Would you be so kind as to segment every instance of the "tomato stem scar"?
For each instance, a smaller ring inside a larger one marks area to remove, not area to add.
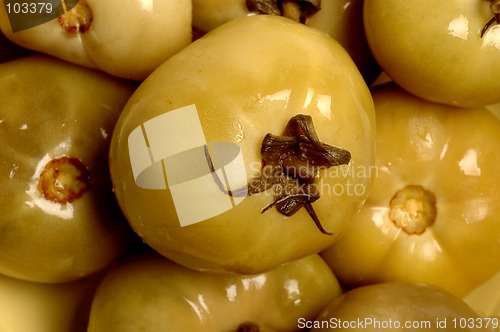
[[[93,17],[92,12],[88,6],[85,1],[80,0],[78,4],[69,11],[65,10],[64,14],[58,17],[58,21],[61,27],[65,30],[70,33],[83,33],[89,30],[92,24]]]
[[[426,229],[434,224],[437,215],[436,198],[434,194],[419,185],[409,185],[395,193],[390,202],[390,209],[389,216],[396,226],[402,229],[408,234],[422,234]]]
[[[253,195],[272,189],[276,200],[262,209],[261,214],[274,207],[282,214],[286,216],[291,216],[304,207],[322,234],[330,235],[334,234],[325,230],[311,204],[320,198],[318,189],[314,182],[320,170],[335,166],[349,163],[351,158],[350,152],[337,147],[322,143],[317,136],[311,116],[299,114],[290,119],[282,136],[277,136],[269,133],[265,135],[261,147],[262,163],[263,167],[259,175],[248,183],[247,187],[238,189],[234,191],[227,191],[215,171],[214,166],[206,146],[205,147],[205,156],[214,180],[221,191],[233,197]]]
[[[246,0],[246,6],[249,11],[261,14],[266,14],[286,17],[298,22],[305,24],[308,18],[315,14],[321,7],[321,0]]]
[[[57,203],[64,204],[74,201],[82,196],[90,187],[90,178],[89,173],[85,165],[79,160],[79,159],[66,156],[54,159],[47,163],[41,173],[38,185],[38,189],[44,198]]]
[[[492,11],[494,16],[484,25],[481,31],[480,35],[481,39],[493,23],[500,24],[500,0],[491,0],[490,7],[491,11]]]

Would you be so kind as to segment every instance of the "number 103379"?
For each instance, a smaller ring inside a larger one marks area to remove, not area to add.
[[[6,3],[5,6],[8,14],[51,14],[53,10],[53,5],[49,2],[13,2],[9,3]]]
[[[456,318],[450,319],[454,329],[463,329],[470,328],[475,329],[482,328],[491,329],[494,331],[498,331],[499,325],[499,317],[482,317],[480,318]]]

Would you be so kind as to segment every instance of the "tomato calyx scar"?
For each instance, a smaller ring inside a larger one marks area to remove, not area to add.
[[[494,16],[484,25],[480,33],[480,37],[482,38],[486,32],[487,32],[491,25],[495,24],[493,23],[500,24],[500,0],[491,0],[490,6],[491,10],[492,11]]]
[[[436,197],[432,192],[419,185],[407,185],[407,186],[396,192],[389,203],[390,207],[389,216],[396,226],[400,228],[409,235],[415,234],[418,235],[424,233],[426,229],[430,227],[434,224],[437,214]]]
[[[93,18],[92,11],[84,1],[80,0],[77,5],[63,15],[58,17],[58,22],[63,29],[70,33],[84,33],[90,29],[92,25]]]
[[[298,22],[305,24],[309,18],[321,9],[321,0],[246,0],[246,6],[249,11],[261,14],[265,14],[286,17]]]
[[[291,118],[286,126],[283,135],[279,136],[268,133],[264,138],[261,145],[262,167],[260,174],[248,183],[247,187],[231,192],[226,191],[217,175],[209,154],[205,151],[206,158],[214,178],[220,189],[230,196],[238,197],[244,195],[251,196],[272,189],[276,200],[264,208],[261,213],[265,212],[274,206],[282,215],[291,216],[304,207],[318,228],[323,234],[332,235],[330,231],[325,230],[311,204],[320,198],[319,190],[314,183],[321,169],[327,169],[331,167],[349,163],[351,158],[349,151],[323,143],[319,139],[315,130],[312,118],[308,115],[299,114]]]
[[[89,172],[87,168],[78,158],[64,156],[59,158],[53,159],[47,163],[41,173],[38,185],[38,189],[44,198],[50,201],[61,204],[71,203],[81,197],[84,193],[88,191],[91,182]]]

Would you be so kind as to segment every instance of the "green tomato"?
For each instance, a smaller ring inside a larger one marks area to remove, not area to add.
[[[367,83],[371,85],[381,72],[381,68],[376,61],[369,47],[366,36],[363,21],[363,8],[365,0],[347,0],[337,1],[325,0],[321,2],[321,9],[311,17],[305,24],[311,27],[316,28],[327,33],[344,47],[351,56]]]
[[[376,159],[377,175],[365,204],[353,221],[352,227],[346,235],[322,254],[342,282],[351,286],[358,286],[376,282],[396,280],[433,283],[460,297],[465,295],[500,271],[500,219],[500,174],[498,170],[500,166],[500,120],[485,108],[466,109],[429,102],[412,95],[390,82],[372,90],[377,120]]]
[[[169,57],[191,43],[192,37],[192,5],[190,0],[174,0],[149,1],[121,0],[84,0],[62,1],[67,5],[77,4],[64,14],[45,23],[17,32],[11,27],[15,24],[9,20],[8,10],[15,11],[15,6],[6,7],[7,0],[0,0],[0,29],[11,41],[25,48],[52,55],[69,62],[101,70],[112,75],[128,79],[143,80],[158,66]],[[47,2],[37,2],[38,6],[35,11],[43,13]],[[34,7],[28,7],[27,11],[33,11]],[[55,4],[50,8],[55,11],[56,5]],[[26,13],[24,17],[31,17]]]
[[[498,331],[499,323],[498,318],[482,317],[459,298],[433,285],[417,283],[389,282],[361,287],[348,291],[328,305],[314,322],[309,322],[312,331],[335,331],[339,330],[360,331],[418,331],[422,330],[435,331]]]
[[[268,270],[286,262],[313,254],[333,244],[346,230],[354,213],[361,207],[373,181],[369,169],[374,160],[374,121],[371,95],[358,70],[345,50],[326,34],[283,17],[260,15],[231,21],[207,34],[167,61],[145,80],[127,103],[114,132],[110,154],[110,168],[116,196],[130,224],[146,243],[175,262],[197,269],[255,274]],[[299,126],[304,124],[315,132],[320,141],[315,148]],[[322,164],[322,153],[328,154],[334,163]],[[335,155],[326,152],[324,144],[337,147]]]
[[[159,329],[175,332],[194,331],[290,331],[297,329],[298,318],[314,319],[326,305],[342,294],[340,286],[329,268],[319,256],[315,255],[287,264],[269,272],[252,276],[212,274],[193,270],[177,265],[155,253],[146,253],[127,260],[110,271],[98,288],[91,309],[88,332],[125,332],[132,331],[155,332]]]
[[[258,7],[267,14],[282,15],[292,19],[301,21],[309,27],[316,28],[327,33],[344,47],[351,56],[368,84],[374,81],[381,71],[372,55],[367,43],[363,25],[363,0],[319,1],[306,1],[294,0],[281,2],[281,11],[274,0],[249,0],[193,0],[193,25],[196,31],[200,34],[206,33],[221,25],[234,19],[256,14]],[[274,11],[269,9],[275,6]]]
[[[86,332],[93,295],[102,279],[102,273],[90,277],[70,282],[54,284],[32,282],[0,275],[0,332],[10,332]]]
[[[389,0],[371,0],[364,3],[364,23],[369,45],[377,61],[387,75],[399,85],[408,91],[424,99],[445,104],[466,107],[478,107],[500,102],[500,81],[498,77],[500,73],[500,26],[492,25],[482,37],[481,32],[486,23],[495,15],[490,8],[492,1],[476,0],[463,0],[437,1],[429,0],[419,1],[417,5],[412,1]]]
[[[45,56],[37,55],[0,64],[0,98],[2,105],[0,112],[0,152],[2,159],[0,166],[1,182],[0,201],[2,208],[0,223],[0,273],[23,279],[42,282],[60,282],[80,278],[103,268],[124,252],[128,245],[131,233],[113,195],[107,160],[112,131],[123,106],[133,91],[133,86],[100,73]]]

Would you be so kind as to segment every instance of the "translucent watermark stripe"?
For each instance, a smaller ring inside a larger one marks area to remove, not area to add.
[[[4,0],[4,4],[11,28],[14,33],[35,27],[56,19],[69,11],[78,4],[79,0]]]
[[[247,189],[247,182],[245,165],[240,148],[237,144],[226,142],[207,142],[204,135],[200,119],[195,105],[189,105],[152,118],[136,128],[130,133],[128,139],[129,153],[132,171],[135,182],[141,188],[153,190],[169,190],[176,210],[180,225],[185,226],[200,222],[230,210],[245,199],[246,194],[240,197],[234,197],[228,193],[242,188]]]

